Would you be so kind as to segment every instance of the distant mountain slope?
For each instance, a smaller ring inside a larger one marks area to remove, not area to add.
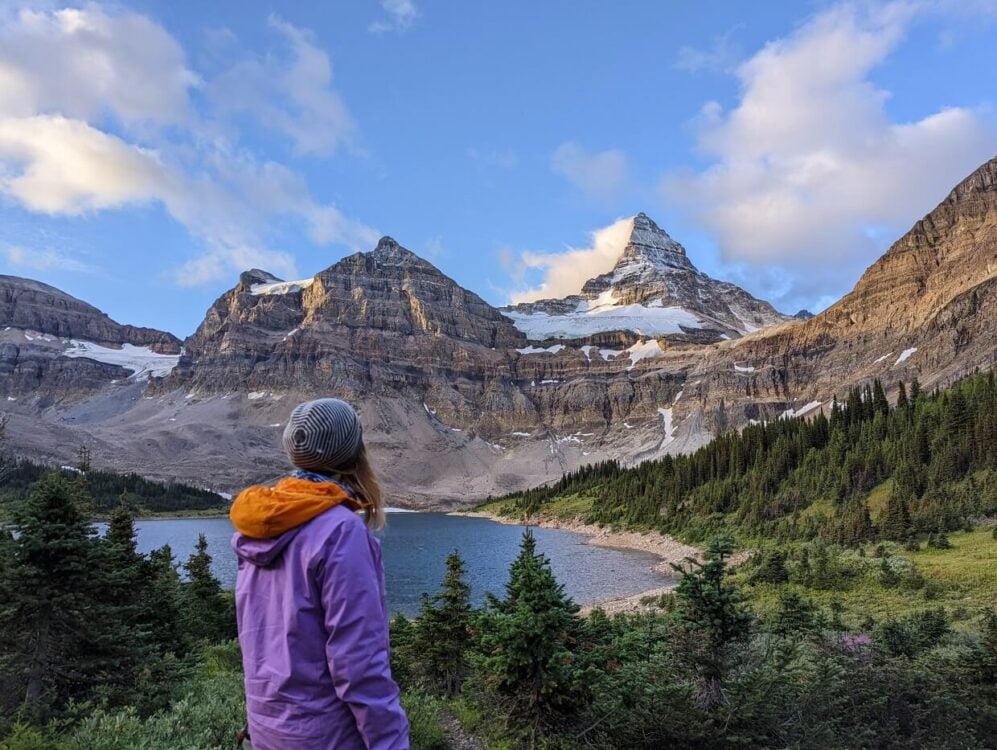
[[[815,414],[852,387],[878,377],[888,386],[917,376],[924,385],[942,384],[994,363],[997,349],[997,171],[996,159],[975,171],[864,274],[854,291],[828,310],[807,320],[786,318],[742,290],[698,273],[678,245],[646,217],[637,217],[616,269],[589,282],[578,296],[499,311],[387,237],[372,251],[347,257],[310,279],[285,282],[262,270],[249,271],[211,306],[180,354],[175,339],[155,331],[133,339],[91,307],[54,297],[64,311],[59,322],[39,318],[36,292],[16,295],[0,312],[0,390],[11,415],[11,443],[27,455],[67,461],[82,441],[91,444],[95,463],[224,490],[278,474],[284,465],[277,443],[285,419],[296,401],[326,394],[355,402],[365,422],[365,434],[396,503],[419,505],[468,502],[542,483],[587,463],[614,457],[626,463],[696,449],[719,432],[788,414]],[[141,347],[152,360],[146,367],[129,347]],[[23,327],[30,324],[55,332],[38,337]],[[34,283],[13,281],[16,290],[31,289]],[[74,337],[86,330],[89,343]]]
[[[628,239],[613,270],[588,281],[579,294],[560,299],[548,299],[502,308],[504,312],[533,340],[580,338],[603,332],[626,330],[646,335],[708,343],[732,338],[790,319],[774,310],[770,304],[757,299],[733,284],[715,280],[695,268],[680,245],[642,212],[631,219]]]

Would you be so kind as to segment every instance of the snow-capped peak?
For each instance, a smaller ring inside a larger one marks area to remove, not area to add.
[[[612,270],[587,280],[580,294],[515,305],[502,311],[531,339],[540,341],[552,338],[576,338],[609,331],[628,330],[640,335],[695,337],[702,341],[723,341],[787,319],[766,303],[757,299],[733,284],[715,280],[695,268],[682,247],[643,212],[613,226],[613,243],[619,243],[617,260]]]
[[[667,274],[675,270],[690,271],[694,269],[683,247],[673,239],[644,213],[639,213],[631,219],[632,227],[627,245],[623,248],[620,257],[612,271],[611,283],[615,285],[630,280],[640,280],[652,276]]]

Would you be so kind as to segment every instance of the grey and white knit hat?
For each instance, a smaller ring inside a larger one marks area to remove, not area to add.
[[[323,398],[299,404],[293,411],[283,433],[282,444],[292,464],[301,469],[317,471],[330,470],[350,466],[358,455],[363,444],[361,423],[354,409],[344,401],[331,398]]]

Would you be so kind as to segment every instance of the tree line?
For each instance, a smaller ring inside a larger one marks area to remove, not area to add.
[[[81,475],[83,479],[92,511],[99,515],[106,515],[123,503],[134,513],[159,513],[179,511],[225,509],[228,503],[225,498],[215,492],[177,482],[157,482],[133,473],[124,474],[94,469],[90,465],[90,454],[86,448],[81,448],[76,464],[62,470]],[[3,472],[4,480],[0,492],[0,509],[10,507],[27,499],[33,485],[53,469],[24,458],[6,460]]]
[[[788,540],[823,538],[848,544],[877,539],[903,540],[916,533],[942,533],[964,527],[976,517],[997,513],[997,381],[993,372],[971,376],[944,392],[924,393],[916,381],[898,384],[895,406],[891,406],[880,381],[852,389],[843,403],[834,400],[827,415],[819,413],[811,419],[791,418],[746,426],[742,431],[722,434],[692,454],[666,457],[625,469],[611,460],[564,475],[559,482],[514,496],[515,508],[526,513],[536,513],[545,504],[565,494],[583,493],[593,498],[589,522],[643,526],[699,542],[723,531]],[[888,500],[874,524],[867,501],[871,490],[892,479]]]

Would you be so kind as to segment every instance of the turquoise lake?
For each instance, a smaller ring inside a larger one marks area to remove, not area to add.
[[[411,615],[417,613],[421,592],[436,592],[443,577],[445,556],[453,549],[458,549],[465,560],[475,603],[481,604],[487,591],[502,595],[509,565],[518,552],[523,527],[496,523],[485,519],[434,513],[389,513],[387,528],[378,534],[382,541],[389,609]],[[584,535],[559,530],[534,528],[538,549],[550,559],[554,573],[571,597],[580,604],[587,604],[667,585],[671,579],[652,570],[657,558],[647,553],[603,548],[587,544]],[[228,589],[234,586],[237,570],[237,561],[229,545],[233,530],[228,518],[143,520],[136,522],[139,549],[144,553],[169,543],[178,561],[183,561],[193,551],[199,532],[206,535],[216,575]]]

